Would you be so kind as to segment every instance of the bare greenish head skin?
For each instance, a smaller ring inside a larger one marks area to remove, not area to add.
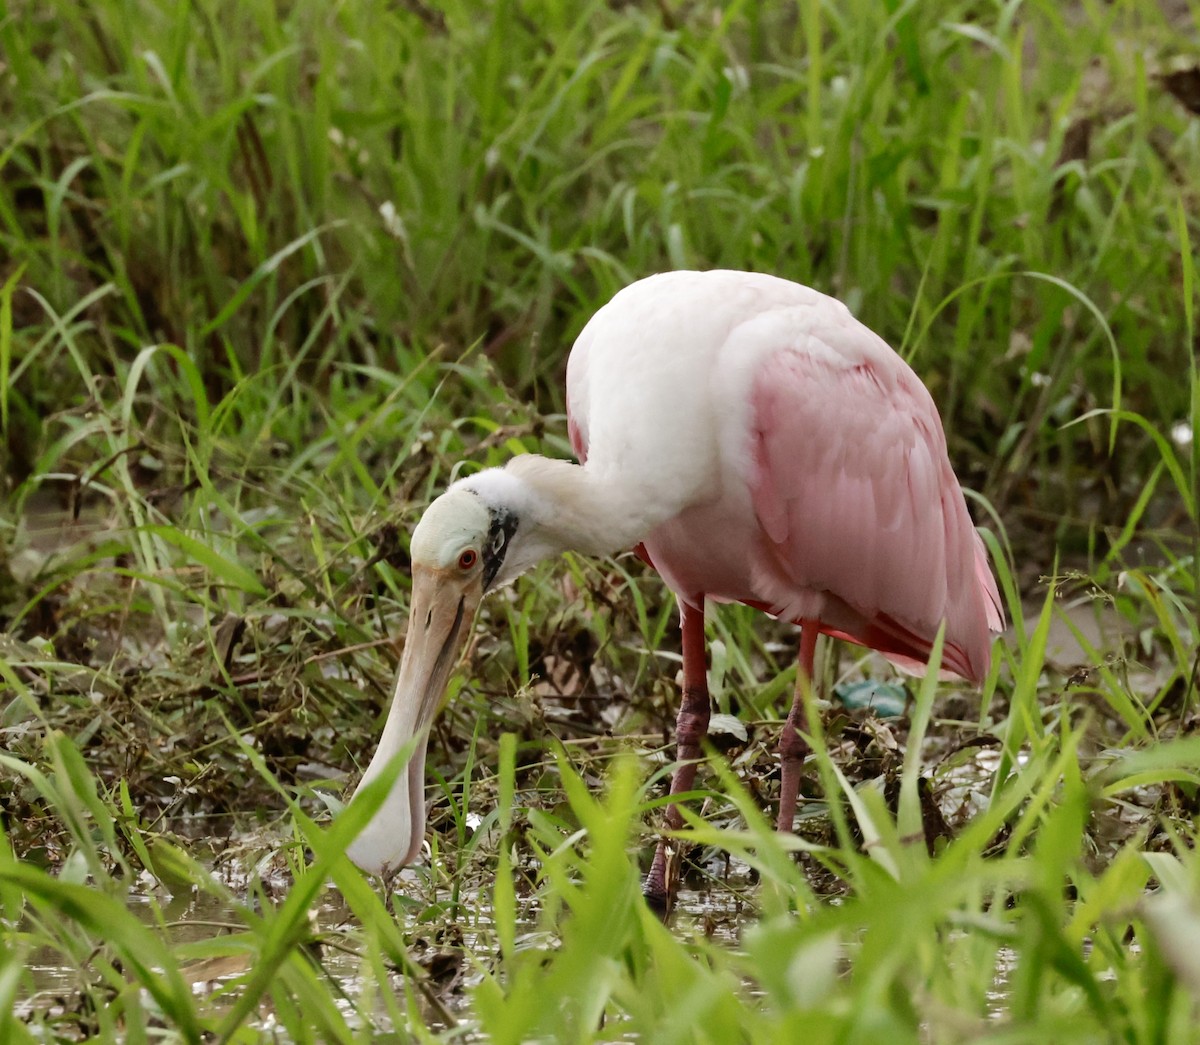
[[[481,557],[490,526],[490,516],[487,508],[478,495],[465,486],[453,486],[431,503],[414,529],[410,544],[410,554],[413,564],[440,570],[450,569],[457,563],[463,552],[472,549]]]

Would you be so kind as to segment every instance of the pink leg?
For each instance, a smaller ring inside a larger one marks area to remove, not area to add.
[[[702,596],[698,607],[679,601],[682,638],[683,664],[683,694],[677,721],[677,765],[673,775],[670,790],[672,796],[688,791],[693,787],[702,742],[707,733],[710,716],[710,702],[708,689],[703,604]],[[652,906],[665,913],[673,902],[677,869],[673,862],[674,851],[672,841],[663,837],[658,844],[652,866],[644,884],[644,895]],[[677,805],[673,803],[667,807],[665,822],[666,830],[677,830],[682,826],[683,818]]]
[[[816,642],[819,632],[815,623],[805,622],[802,626],[796,688],[792,707],[783,728],[779,743],[781,766],[780,801],[776,828],[782,832],[792,832],[802,764],[807,751],[807,745],[798,732],[798,726],[802,724],[806,702],[803,689],[812,685]]]

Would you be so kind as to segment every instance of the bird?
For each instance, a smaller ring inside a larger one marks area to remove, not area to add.
[[[566,373],[567,428],[577,463],[529,453],[458,479],[427,507],[410,537],[412,588],[408,628],[385,728],[357,790],[373,781],[406,746],[413,752],[380,806],[346,851],[361,870],[385,876],[418,859],[423,841],[425,810],[423,783],[427,735],[482,598],[543,560],[568,551],[602,557],[632,549],[659,574],[678,602],[682,652],[682,689],[670,796],[691,790],[710,718],[704,621],[706,603],[742,602],[799,627],[797,688],[779,740],[780,788],[777,829],[792,830],[803,758],[804,691],[813,679],[815,645],[821,633],[875,650],[909,673],[924,669],[940,629],[944,628],[941,670],[979,684],[990,671],[993,632],[1004,629],[1004,614],[992,569],[948,456],[941,419],[929,391],[907,363],[835,298],[775,275],[730,270],[659,272],[622,288],[588,320],[570,351]],[[665,834],[643,885],[646,898],[659,909],[668,906],[673,888]],[[679,805],[670,803],[664,820],[668,831],[683,826]]]

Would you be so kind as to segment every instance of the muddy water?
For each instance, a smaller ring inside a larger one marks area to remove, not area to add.
[[[468,917],[431,927],[428,941],[415,932],[410,954],[428,973],[428,991],[416,1000],[429,1027],[443,1028],[465,1017],[471,989],[483,975],[475,970],[477,961],[486,962],[495,942],[489,896],[483,893],[464,893],[459,900]],[[237,902],[197,891],[189,895],[132,894],[125,899],[129,909],[157,931],[172,953],[183,946],[241,932],[246,928]],[[310,951],[328,980],[348,1022],[354,1027],[361,1017],[354,1007],[363,990],[363,959],[356,953],[357,941],[345,934],[358,923],[335,889],[330,889],[321,903],[313,908],[312,935],[319,943]],[[99,980],[94,970],[65,963],[61,951],[46,946],[31,953],[27,962],[35,991],[16,1005],[15,1016],[28,1020],[35,1014],[58,1022],[61,1034],[77,1014],[84,1020]],[[702,931],[713,940],[734,944],[747,911],[730,890],[719,888],[708,890],[685,890],[680,893],[676,917],[679,924]],[[182,963],[182,972],[196,995],[209,995],[247,973],[249,958],[238,954]],[[518,945],[535,947],[554,945],[537,926],[537,908],[528,902],[519,910]],[[254,1026],[283,1042],[290,1040],[276,1021],[265,998]],[[382,1002],[371,1016],[376,1032],[392,1031],[386,1008]],[[392,972],[388,984],[394,997],[404,997],[406,987],[402,973]]]
[[[126,898],[127,907],[153,928],[173,954],[186,945],[215,939],[247,929],[237,902],[198,892],[184,896],[132,894]],[[355,1023],[354,1002],[362,992],[362,960],[356,952],[357,942],[344,934],[357,923],[336,890],[330,890],[323,901],[313,908],[311,929],[315,945],[309,950],[333,988],[331,995],[345,999],[339,1004],[351,1025]],[[17,1004],[15,1015],[26,1020],[36,1014],[69,1025],[76,1014],[86,1014],[100,978],[93,970],[64,963],[62,951],[45,946],[31,953],[26,964],[33,979],[34,992]],[[180,970],[196,995],[208,995],[246,974],[251,957],[234,954],[182,963]],[[424,1016],[433,1027],[444,1022],[448,1012],[453,1016],[455,996],[466,997],[461,991],[446,991],[439,1006],[428,1006]],[[268,997],[260,1006],[261,1017],[253,1024],[260,1029],[273,1031],[278,1041],[290,1040],[275,1023]],[[469,949],[481,930],[491,923],[486,910],[471,917],[477,928],[462,937],[462,944]],[[373,1015],[377,1029],[389,1030],[386,1012],[382,1006]],[[393,973],[390,985],[394,994],[404,995],[402,974]],[[425,953],[430,965],[436,965],[437,955]],[[426,949],[418,947],[413,956],[419,961]]]
[[[427,973],[416,1000],[428,1025],[441,1029],[467,1019],[471,991],[492,959],[496,943],[489,888],[462,891],[458,917],[444,912],[424,924],[413,913],[401,911],[411,956]],[[174,897],[162,891],[130,895],[128,906],[159,934],[173,954],[183,946],[245,931],[240,904],[260,889],[276,901],[288,892],[288,876],[267,869],[250,855],[270,848],[269,838],[245,838],[224,852],[237,851],[234,859],[217,858],[210,875],[238,900],[197,892]],[[748,867],[720,853],[712,854],[701,872],[688,878],[678,897],[673,926],[682,937],[700,935],[729,948],[739,947],[743,930],[756,919],[756,888]],[[348,1019],[360,1019],[354,1008],[365,987],[357,920],[331,887],[313,909],[312,938],[318,943],[310,951]],[[23,1002],[21,1013],[69,1017],[81,1009],[81,994],[96,994],[96,972],[63,964],[62,953],[46,948],[29,956],[36,994]],[[995,752],[984,748],[943,776],[944,801],[959,808],[971,808],[982,785],[994,770]],[[184,964],[183,972],[197,995],[208,996],[246,974],[248,958],[237,954]],[[527,900],[519,913],[519,943],[522,947],[553,949],[555,936],[540,927],[536,902]],[[419,876],[406,889],[419,910],[450,899],[446,895],[431,896]],[[414,987],[396,971],[376,992],[402,998]],[[1004,1012],[1007,968],[1000,964],[992,1007],[997,1018]],[[264,1000],[257,1026],[287,1040]],[[387,1009],[381,1002],[369,1016],[376,1030],[385,1033],[390,1029]],[[232,1003],[219,995],[212,1003],[219,1007]],[[759,988],[746,984],[752,994]]]

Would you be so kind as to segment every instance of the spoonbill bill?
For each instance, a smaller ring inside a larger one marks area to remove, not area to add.
[[[804,755],[802,689],[812,677],[816,638],[822,633],[872,648],[910,671],[925,666],[940,626],[945,626],[942,668],[977,683],[989,672],[992,632],[1004,626],[998,589],[949,460],[940,418],[929,392],[903,359],[832,297],[775,276],[735,271],[673,271],[645,278],[621,290],[591,318],[571,349],[566,378],[569,436],[579,464],[528,454],[456,481],[428,507],[411,536],[412,592],[409,625],[386,727],[360,788],[380,773],[394,755],[416,737],[416,751],[373,818],[348,848],[351,859],[367,872],[386,873],[416,860],[423,840],[425,816],[423,778],[427,734],[482,597],[544,559],[570,550],[599,557],[634,548],[677,596],[682,634],[683,682],[671,795],[691,789],[710,717],[704,626],[705,601],[746,603],[800,627],[798,686],[779,743],[781,770],[778,828],[791,831]],[[665,841],[659,847],[644,889],[651,902],[667,903]],[[681,827],[682,815],[673,803],[665,815],[668,829]]]

